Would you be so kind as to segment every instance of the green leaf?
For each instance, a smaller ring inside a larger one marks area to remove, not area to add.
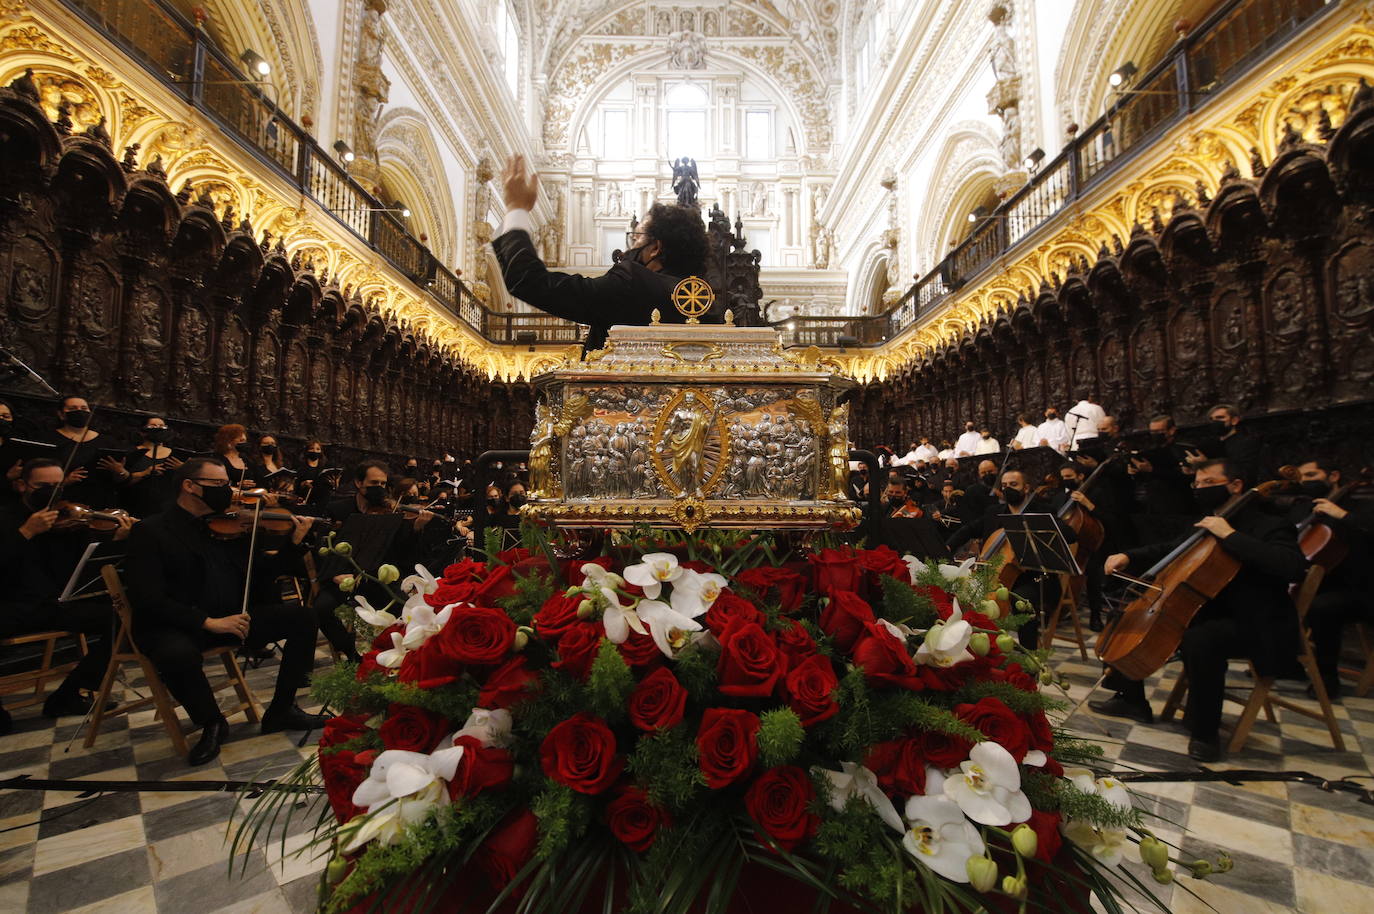
[[[788,707],[764,712],[760,717],[760,728],[757,737],[760,761],[764,767],[773,767],[790,763],[798,756],[805,737],[805,731],[797,714]]]
[[[590,710],[595,714],[612,723],[624,718],[628,699],[635,686],[634,677],[617,646],[606,638],[602,638],[597,655],[592,664],[587,689]]]

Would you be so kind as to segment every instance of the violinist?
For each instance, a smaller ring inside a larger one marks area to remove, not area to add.
[[[933,504],[933,519],[940,521],[947,533],[959,525],[963,516],[962,495],[956,488],[953,480],[947,479],[942,483],[939,500]]]
[[[925,513],[921,507],[912,500],[908,481],[906,477],[898,472],[890,472],[884,495],[885,500],[884,504],[885,516],[893,518],[918,518],[923,517]]]
[[[257,482],[251,471],[250,465],[241,452],[248,449],[246,428],[239,424],[227,424],[220,427],[215,434],[213,444],[214,458],[224,466],[233,486],[242,489],[256,488]]]
[[[1311,457],[1298,465],[1300,495],[1295,500],[1288,519],[1296,526],[1314,520],[1330,528],[1340,543],[1344,556],[1337,556],[1325,575],[1320,589],[1308,610],[1306,621],[1311,633],[1315,658],[1329,697],[1334,701],[1341,695],[1338,665],[1343,627],[1349,623],[1374,624],[1374,604],[1369,599],[1370,588],[1374,583],[1371,567],[1374,551],[1374,506],[1344,499],[1339,504],[1331,498],[1342,485],[1341,472],[1331,460]]]
[[[88,640],[89,652],[44,703],[43,712],[47,717],[82,716],[90,709],[91,700],[81,695],[81,690],[97,691],[109,661],[114,615],[109,601],[96,598],[58,602],[63,590],[89,544],[96,539],[120,541],[128,538],[133,518],[119,518],[110,533],[98,534],[87,525],[69,523],[55,506],[64,471],[56,460],[38,458],[25,462],[18,480],[20,503],[0,510],[0,573],[7,584],[0,602],[0,637],[10,637],[57,628],[98,637],[98,641]]]
[[[172,474],[184,462],[173,456],[172,449],[165,444],[171,437],[171,431],[163,417],[150,416],[143,422],[141,442],[125,456],[124,465],[131,475],[123,494],[124,504],[132,514],[138,517],[147,517],[165,510],[176,499],[177,483]]]
[[[1298,546],[1294,526],[1256,500],[1224,518],[1215,513],[1244,490],[1242,471],[1225,461],[1212,459],[1198,464],[1192,493],[1197,509],[1205,514],[1194,526],[1219,539],[1222,549],[1240,562],[1240,569],[1227,585],[1198,611],[1183,636],[1181,650],[1189,686],[1185,719],[1190,731],[1189,754],[1195,761],[1214,762],[1221,756],[1219,733],[1226,668],[1229,659],[1249,658],[1262,676],[1272,675],[1293,651],[1296,617],[1288,586],[1303,577],[1307,564]],[[1112,669],[1105,683],[1118,691],[1112,698],[1088,703],[1095,712],[1152,724],[1154,718],[1142,684]],[[1106,573],[1143,571],[1169,554],[1192,535],[1190,531],[1174,539],[1110,555],[1103,566]]]
[[[134,636],[142,652],[152,660],[167,687],[203,734],[188,756],[189,765],[201,765],[216,757],[229,730],[204,673],[202,651],[214,646],[240,643],[255,647],[282,641],[281,662],[273,697],[262,718],[261,733],[311,729],[323,724],[324,717],[305,713],[295,703],[296,691],[312,668],[317,628],[310,608],[282,603],[277,576],[302,574],[303,541],[310,528],[309,518],[297,518],[288,542],[274,542],[275,552],[253,556],[250,575],[250,536],[229,540],[212,537],[204,518],[227,511],[232,501],[231,476],[220,461],[194,457],[177,470],[178,494],[173,506],[137,525],[129,539],[126,582],[134,614]]]

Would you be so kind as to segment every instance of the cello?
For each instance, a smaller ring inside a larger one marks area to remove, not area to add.
[[[1348,546],[1326,521],[1326,515],[1314,510],[1296,527],[1300,550],[1311,564],[1318,565],[1329,572],[1342,562],[1348,554]],[[1359,478],[1338,487],[1325,497],[1334,504],[1338,504],[1356,489],[1373,484],[1370,467],[1360,470]]]
[[[1131,679],[1142,680],[1157,671],[1181,645],[1184,633],[1199,610],[1222,591],[1235,577],[1241,566],[1240,561],[1223,549],[1220,540],[1204,529],[1197,529],[1141,576],[1141,582],[1152,586],[1131,601],[1100,635],[1095,651],[1101,660]],[[1266,497],[1286,483],[1274,480],[1233,496],[1213,515],[1224,518],[1233,517],[1259,497]]]

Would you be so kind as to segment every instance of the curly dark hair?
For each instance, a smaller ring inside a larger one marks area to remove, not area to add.
[[[673,276],[686,277],[700,274],[704,267],[707,249],[707,238],[704,224],[697,208],[672,204],[655,203],[647,215],[650,236],[661,243],[663,250],[661,256],[664,272]]]

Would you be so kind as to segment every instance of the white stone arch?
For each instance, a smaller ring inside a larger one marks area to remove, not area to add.
[[[883,296],[888,287],[887,276],[889,262],[894,253],[890,247],[880,242],[874,242],[866,246],[858,262],[860,267],[853,273],[852,294],[847,314],[868,315],[881,313],[884,309]]]
[[[916,249],[922,264],[937,264],[948,252],[950,241],[957,241],[967,233],[967,216],[1005,170],[998,146],[998,136],[994,128],[985,122],[968,120],[955,124],[936,157],[931,173],[930,192],[925,198],[917,224]]]
[[[422,113],[405,107],[386,110],[378,122],[377,147],[380,167],[387,185],[412,211],[411,234],[428,234],[427,245],[444,264],[456,265],[459,232],[454,198],[440,152],[433,138],[433,128]]]

